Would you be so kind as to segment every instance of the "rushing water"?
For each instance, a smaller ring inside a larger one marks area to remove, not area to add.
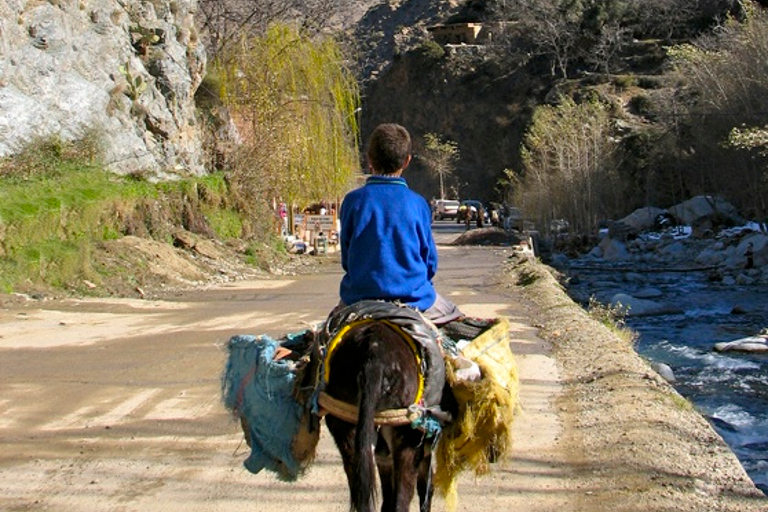
[[[572,285],[573,296],[586,297],[602,291],[603,297],[620,291],[631,295],[642,288],[653,287],[663,293],[654,301],[672,304],[685,312],[678,314],[627,318],[627,325],[640,334],[636,350],[649,360],[667,364],[673,369],[676,379],[674,385],[679,392],[691,401],[729,445],[757,486],[768,495],[768,354],[717,353],[713,349],[714,344],[754,335],[768,325],[768,294],[763,286],[726,286],[709,282],[704,272],[650,272],[634,273],[635,279],[628,279],[620,272],[606,268],[598,270],[571,270],[579,275],[578,284]],[[740,314],[733,313],[735,306],[739,306]]]

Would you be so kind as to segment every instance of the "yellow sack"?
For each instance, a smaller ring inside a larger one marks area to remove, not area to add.
[[[477,381],[459,381],[456,377],[455,359],[446,356],[446,378],[458,403],[458,417],[444,428],[436,453],[436,471],[434,481],[435,489],[445,497],[448,511],[455,510],[457,502],[456,480],[460,472],[469,469],[480,475],[489,472],[489,462],[495,462],[508,454],[512,444],[512,423],[519,407],[519,380],[516,362],[510,347],[509,324],[507,318],[499,318],[462,350],[461,354],[478,365],[481,372],[481,379]]]

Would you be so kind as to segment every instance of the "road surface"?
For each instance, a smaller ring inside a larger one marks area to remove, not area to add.
[[[316,459],[307,475],[295,483],[279,482],[271,473],[249,474],[241,465],[248,452],[238,426],[220,403],[220,377],[225,358],[223,344],[234,334],[270,334],[276,336],[322,321],[336,300],[341,270],[334,264],[323,274],[239,282],[165,301],[99,299],[17,303],[0,310],[0,510],[95,511],[291,511],[348,511],[348,496],[340,460],[328,435],[323,434]],[[462,228],[448,221],[434,223],[441,258],[436,287],[470,315],[484,317],[508,316],[511,320],[514,350],[520,366],[523,415],[516,421],[513,459],[495,465],[491,474],[478,478],[466,474],[459,483],[459,510],[480,512],[516,510],[568,512],[569,508],[569,461],[557,447],[561,429],[553,404],[560,390],[558,370],[547,347],[528,323],[525,305],[500,283],[497,273],[509,250],[497,248],[445,246]],[[432,510],[445,510],[445,504],[438,498]]]

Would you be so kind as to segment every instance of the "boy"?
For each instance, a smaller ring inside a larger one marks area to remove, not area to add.
[[[341,232],[340,236],[341,262],[345,273],[340,286],[341,305],[350,305],[361,300],[384,300],[402,303],[419,310],[437,325],[442,325],[464,316],[455,305],[436,293],[432,281],[437,269],[438,256],[431,230],[431,211],[427,202],[422,196],[410,190],[401,175],[411,160],[411,139],[407,129],[397,124],[380,124],[370,136],[367,154],[372,175],[364,186],[346,195],[340,209]]]

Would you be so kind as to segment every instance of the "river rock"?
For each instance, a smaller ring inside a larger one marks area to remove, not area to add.
[[[613,296],[610,302],[613,307],[620,307],[625,310],[627,316],[646,316],[682,313],[682,309],[650,300],[642,299],[623,293],[618,293]]]
[[[727,352],[732,351],[736,352],[759,353],[768,353],[768,338],[766,334],[738,339],[730,342],[722,342],[714,344],[714,350],[720,352]]]
[[[666,212],[666,210],[654,207],[644,207],[636,210],[619,221],[620,222],[629,226],[640,232],[654,229],[656,225],[656,218],[661,214]]]
[[[595,258],[602,258],[603,256],[603,251],[602,249],[599,245],[594,247],[587,253],[586,257],[594,259]]]
[[[657,288],[651,287],[646,287],[634,293],[634,297],[641,299],[650,299],[657,298],[663,296],[663,292]]]
[[[602,258],[609,261],[624,261],[630,259],[630,254],[623,242],[606,236],[599,244],[599,246],[602,251]]]
[[[670,366],[664,363],[656,362],[652,362],[651,366],[660,376],[668,382],[672,383],[676,382],[676,378],[672,369]]]
[[[684,242],[680,241],[676,241],[664,246],[659,249],[659,253],[664,256],[674,260],[686,259],[687,248]]]
[[[644,283],[647,281],[646,277],[639,273],[635,272],[626,272],[624,275],[624,281],[631,283]]]
[[[725,260],[725,254],[721,248],[719,249],[713,246],[714,247],[708,247],[702,250],[694,259],[695,263],[702,266],[720,266]]]
[[[740,256],[742,263],[746,264],[746,258],[744,255],[748,246],[751,242],[753,251],[753,263],[754,267],[762,267],[768,265],[768,236],[762,233],[754,233],[743,238],[739,243],[735,251],[736,255]]]
[[[726,222],[733,226],[744,222],[743,218],[739,215],[737,208],[722,198],[715,196],[705,196],[701,195],[692,198],[669,208],[669,213],[673,215],[680,223],[690,226],[708,227],[711,228],[722,222]]]

